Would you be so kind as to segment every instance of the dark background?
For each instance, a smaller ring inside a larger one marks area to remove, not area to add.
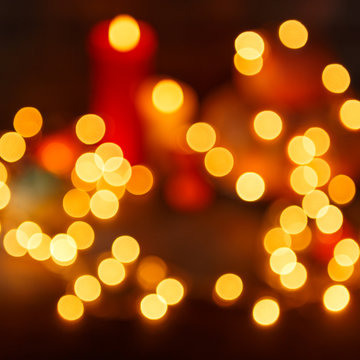
[[[270,1],[264,0],[120,0],[74,0],[2,1],[0,15],[0,116],[2,128],[10,130],[14,113],[22,106],[36,106],[45,117],[45,130],[50,131],[60,128],[88,110],[89,84],[89,68],[86,46],[87,35],[92,26],[100,20],[111,18],[120,13],[128,13],[151,24],[158,31],[159,47],[156,72],[176,77],[192,85],[198,93],[201,99],[218,86],[231,79],[233,47],[233,40],[238,33],[245,30],[260,27],[275,29],[282,20],[296,17],[306,24],[312,37],[332,48],[338,58],[350,71],[354,90],[360,85],[360,27],[358,2],[338,0]],[[341,317],[329,317],[318,304],[305,305],[301,311],[288,311],[272,329],[260,329],[252,324],[249,308],[240,307],[220,308],[208,301],[189,298],[172,316],[170,321],[154,326],[135,321],[107,320],[87,316],[76,326],[65,325],[54,316],[54,299],[2,306],[0,310],[0,356],[5,359],[20,358],[156,358],[300,358],[356,358],[360,336],[360,314],[356,294],[352,299],[353,307]]]

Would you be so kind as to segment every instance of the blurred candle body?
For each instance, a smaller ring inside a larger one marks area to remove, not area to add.
[[[125,156],[132,164],[141,162],[143,157],[143,131],[134,103],[136,90],[141,82],[151,73],[157,42],[154,32],[150,26],[143,22],[138,22],[128,15],[121,15],[110,21],[105,21],[98,24],[94,27],[90,35],[89,50],[91,61],[91,111],[101,116],[106,124],[106,132],[103,140],[113,142],[122,147]]]

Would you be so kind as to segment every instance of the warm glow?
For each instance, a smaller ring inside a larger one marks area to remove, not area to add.
[[[223,300],[228,301],[232,301],[236,299],[241,295],[243,288],[243,283],[240,277],[232,273],[228,273],[221,276],[217,279],[215,286],[215,291],[217,295]]]
[[[105,124],[103,120],[100,116],[93,114],[88,114],[83,116],[77,121],[75,131],[77,136],[79,140],[85,144],[91,145],[96,143],[100,141],[103,137],[105,133]]]
[[[290,179],[290,184],[292,189],[297,193],[301,195],[307,194],[313,191],[316,187],[318,183],[318,179],[315,170],[308,166],[298,166],[291,172]]]
[[[119,208],[119,203],[117,198],[115,194],[108,190],[100,190],[95,192],[92,196],[90,200],[90,210],[97,218],[102,219],[107,219],[111,218],[115,216]]]
[[[235,41],[235,48],[239,56],[247,60],[253,60],[261,57],[264,51],[265,46],[264,41],[261,36],[257,33],[252,31],[247,31],[238,35]]]
[[[147,290],[153,290],[160,281],[166,277],[167,267],[163,260],[155,256],[148,256],[141,260],[137,268],[136,276],[139,283],[143,288]]]
[[[30,237],[28,244],[28,252],[30,256],[34,259],[38,261],[43,261],[48,260],[51,256],[50,249],[51,237],[46,234],[42,233],[36,233]]]
[[[149,294],[142,299],[140,305],[140,309],[143,316],[151,320],[157,320],[161,318],[166,314],[167,310],[167,305],[165,300],[160,296],[156,294]]]
[[[270,258],[270,266],[273,272],[277,273],[278,274],[288,274],[294,270],[296,266],[297,260],[297,259],[296,255],[292,249],[285,247],[284,247],[276,249],[271,255]]]
[[[58,261],[63,263],[70,262],[75,258],[77,254],[77,249],[76,242],[69,235],[65,234],[58,234],[51,240],[50,247],[50,251],[53,258]]]
[[[77,296],[73,295],[65,295],[60,298],[57,305],[57,310],[60,316],[64,319],[69,321],[73,321],[77,320],[82,317],[82,316],[84,312],[84,306],[82,302]]]
[[[180,281],[176,279],[172,278],[168,278],[163,280],[158,284],[158,285],[156,289],[156,293],[164,299],[168,306],[169,305],[174,305],[180,302],[184,295],[184,288]]]
[[[316,222],[317,226],[321,232],[328,234],[332,234],[339,230],[343,223],[343,216],[341,211],[336,206],[332,205],[328,205],[319,210],[317,215]]]
[[[105,284],[109,286],[114,286],[120,284],[125,278],[126,273],[125,272],[125,268],[123,264],[117,260],[113,258],[106,258],[99,263],[98,270],[98,275],[100,280]]]
[[[153,183],[153,175],[151,171],[145,166],[141,165],[136,165],[132,167],[131,173],[131,177],[126,184],[126,190],[135,195],[143,195],[150,191],[152,187]]]
[[[74,291],[77,296],[82,300],[88,302],[94,301],[95,300],[100,296],[101,292],[101,286],[97,278],[91,275],[83,275],[79,277],[75,280],[74,287]]]
[[[95,154],[100,157],[101,161],[95,161],[100,170],[108,172],[112,172],[119,168],[123,160],[123,152],[121,148],[115,143],[107,142],[108,143],[103,143],[96,148]]]
[[[310,245],[312,238],[312,232],[309,226],[306,226],[304,230],[301,232],[297,234],[292,234],[291,237],[291,248],[295,251],[301,251],[305,249]]]
[[[351,100],[346,100],[342,105],[339,112],[340,118],[341,121],[344,126],[351,130],[359,130],[360,128],[360,101],[355,99],[349,99]]]
[[[18,243],[17,238],[17,229],[11,229],[4,235],[3,240],[3,245],[6,252],[10,255],[14,257],[21,257],[25,255],[27,251],[27,250]]]
[[[343,310],[348,304],[350,300],[350,295],[348,289],[343,285],[333,285],[326,289],[326,290],[323,296],[323,302],[326,309],[333,312],[337,312]]]
[[[189,127],[186,134],[186,139],[187,143],[191,149],[197,152],[206,152],[210,150],[215,144],[216,139],[216,135],[215,131],[213,127],[207,123],[201,122],[197,122]]]
[[[346,204],[350,202],[355,196],[356,188],[354,181],[348,176],[340,174],[332,178],[328,186],[328,192],[330,197],[332,201],[338,204]]]
[[[126,187],[124,186],[126,185],[118,186],[113,186],[107,183],[104,178],[101,178],[96,184],[96,190],[108,190],[114,193],[118,199],[120,199],[124,196]]]
[[[128,15],[119,15],[112,20],[109,26],[109,31],[108,35],[110,44],[115,50],[123,52],[127,52],[134,49],[138,44],[140,40],[140,29],[138,24],[136,20],[132,17]]]
[[[280,216],[280,225],[284,231],[290,234],[297,234],[303,231],[307,224],[307,217],[303,209],[295,205],[293,205],[288,207],[283,210]]]
[[[335,93],[342,93],[346,91],[350,84],[350,76],[346,68],[339,64],[329,64],[324,68],[322,75],[322,81],[325,88],[329,91]]]
[[[89,152],[81,155],[77,160],[75,166],[75,170],[77,175],[81,180],[86,182],[91,183],[95,182],[100,179],[104,172],[100,169],[104,167],[102,159],[98,155],[94,153]]]
[[[329,205],[329,199],[328,197],[323,191],[319,190],[315,190],[305,195],[302,201],[302,207],[304,211],[309,218],[315,219],[317,216],[320,210],[325,206]]]
[[[74,168],[71,172],[71,181],[74,187],[80,190],[86,191],[88,192],[93,190],[96,188],[97,182],[89,183],[82,180],[77,176],[75,169]]]
[[[183,105],[184,97],[183,91],[180,85],[175,81],[170,79],[166,79],[158,82],[154,87],[152,93],[152,101],[155,108],[161,112],[166,113],[173,113],[179,109]]]
[[[15,162],[21,159],[25,153],[26,148],[26,144],[22,136],[15,132],[7,132],[1,136],[0,141],[0,155],[2,159],[8,162]]]
[[[355,240],[349,238],[341,240],[337,243],[334,249],[334,258],[339,265],[344,266],[349,266],[353,265],[358,261],[360,253],[359,245],[358,244]]]
[[[129,263],[134,261],[138,258],[140,251],[140,247],[138,243],[134,238],[130,236],[125,235],[119,237],[115,239],[112,245],[112,255],[118,260],[123,263]]]
[[[124,159],[123,159],[119,167],[114,170],[110,172],[106,171],[103,174],[104,179],[109,185],[117,187],[121,186],[126,185],[129,180],[130,180],[132,173],[132,168],[128,160]]]
[[[26,249],[30,249],[30,246],[29,241],[32,236],[39,233],[40,233],[41,235],[42,231],[39,225],[31,221],[25,221],[18,226],[16,237],[17,235],[17,240],[20,245]],[[35,248],[39,245],[34,242],[32,242],[32,248]],[[41,239],[40,237],[39,242],[40,244]]]
[[[279,227],[275,227],[275,228],[270,229],[265,235],[263,243],[264,245],[265,250],[270,254],[274,253],[273,252],[279,248],[284,247],[291,247],[291,239],[290,235],[283,230],[283,229]]]
[[[286,274],[281,274],[280,277],[281,284],[287,289],[292,290],[296,290],[302,287],[305,283],[307,279],[307,272],[305,266],[300,263],[296,263],[294,269],[290,272]]]
[[[327,269],[329,277],[334,281],[341,282],[348,280],[350,278],[354,271],[354,265],[344,266],[341,265],[333,258],[329,261]]]
[[[210,174],[216,177],[221,177],[225,176],[230,173],[232,169],[234,164],[234,160],[233,156],[229,150],[225,148],[221,147],[215,147],[210,150],[206,153],[204,161],[206,169]]]
[[[312,140],[305,136],[296,136],[291,139],[288,145],[287,151],[290,158],[293,162],[300,165],[304,165],[310,163],[313,159],[316,153],[315,145]]]
[[[0,161],[0,183],[5,183],[8,177],[8,174],[6,166],[2,163]]]
[[[248,76],[253,76],[259,73],[261,70],[263,66],[263,59],[261,56],[254,59],[249,60],[244,58],[237,53],[236,52],[233,59],[234,65],[237,71],[242,74]]]
[[[77,189],[70,189],[65,195],[63,199],[63,207],[65,211],[69,216],[77,218],[83,217],[89,212],[90,208],[90,198],[88,194],[84,191]]]
[[[280,25],[279,30],[279,38],[283,45],[289,48],[294,49],[298,49],[304,46],[308,39],[308,32],[305,26],[300,22],[296,20],[287,20]]]
[[[242,200],[251,202],[257,200],[261,198],[265,191],[265,183],[263,179],[259,174],[252,172],[248,172],[243,174],[237,179],[236,186],[236,191],[238,195]]]
[[[312,127],[307,130],[304,135],[308,138],[314,143],[315,147],[315,156],[321,156],[325,154],[328,150],[330,146],[330,138],[328,134],[324,129],[317,127]]]
[[[255,303],[252,313],[254,321],[258,324],[262,326],[268,326],[274,324],[278,320],[280,313],[280,309],[278,304],[276,300],[272,298],[262,298]]]
[[[254,120],[254,129],[257,135],[261,138],[267,140],[272,140],[279,136],[281,132],[282,128],[282,121],[279,115],[273,111],[267,110],[259,112],[255,117]]]
[[[93,243],[94,242],[95,234],[93,228],[87,223],[83,221],[75,221],[69,226],[67,230],[67,234],[72,237],[75,241],[78,249],[81,250],[89,248]]]
[[[329,181],[331,174],[331,170],[329,164],[323,159],[319,158],[315,158],[306,166],[308,166],[315,170],[316,174],[317,174],[318,182],[317,187],[320,187],[324,185]]]
[[[23,137],[31,137],[37,134],[41,129],[43,121],[41,114],[36,108],[32,107],[22,107],[16,114],[14,118],[13,125],[15,130]]]
[[[0,181],[0,210],[4,208],[9,204],[11,197],[11,193],[9,188],[4,182]]]

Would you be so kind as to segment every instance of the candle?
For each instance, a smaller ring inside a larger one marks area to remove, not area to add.
[[[128,15],[121,15],[110,21],[104,21],[95,26],[90,35],[89,50],[91,61],[91,80],[92,84],[91,95],[91,111],[99,115],[104,119],[106,126],[104,141],[111,141],[122,147],[125,156],[132,164],[141,162],[143,157],[142,127],[134,103],[135,94],[139,84],[150,74],[157,43],[155,34],[149,25],[143,22],[138,22]]]

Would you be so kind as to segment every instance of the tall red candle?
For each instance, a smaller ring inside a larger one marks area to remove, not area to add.
[[[157,43],[155,33],[149,25],[143,22],[137,22],[131,17],[124,15],[116,18],[112,21],[104,21],[95,26],[90,34],[89,49],[91,61],[91,111],[101,116],[106,124],[106,130],[104,141],[110,141],[118,144],[122,149],[126,158],[133,164],[143,161],[143,129],[135,107],[135,97],[138,86],[151,72]]]

